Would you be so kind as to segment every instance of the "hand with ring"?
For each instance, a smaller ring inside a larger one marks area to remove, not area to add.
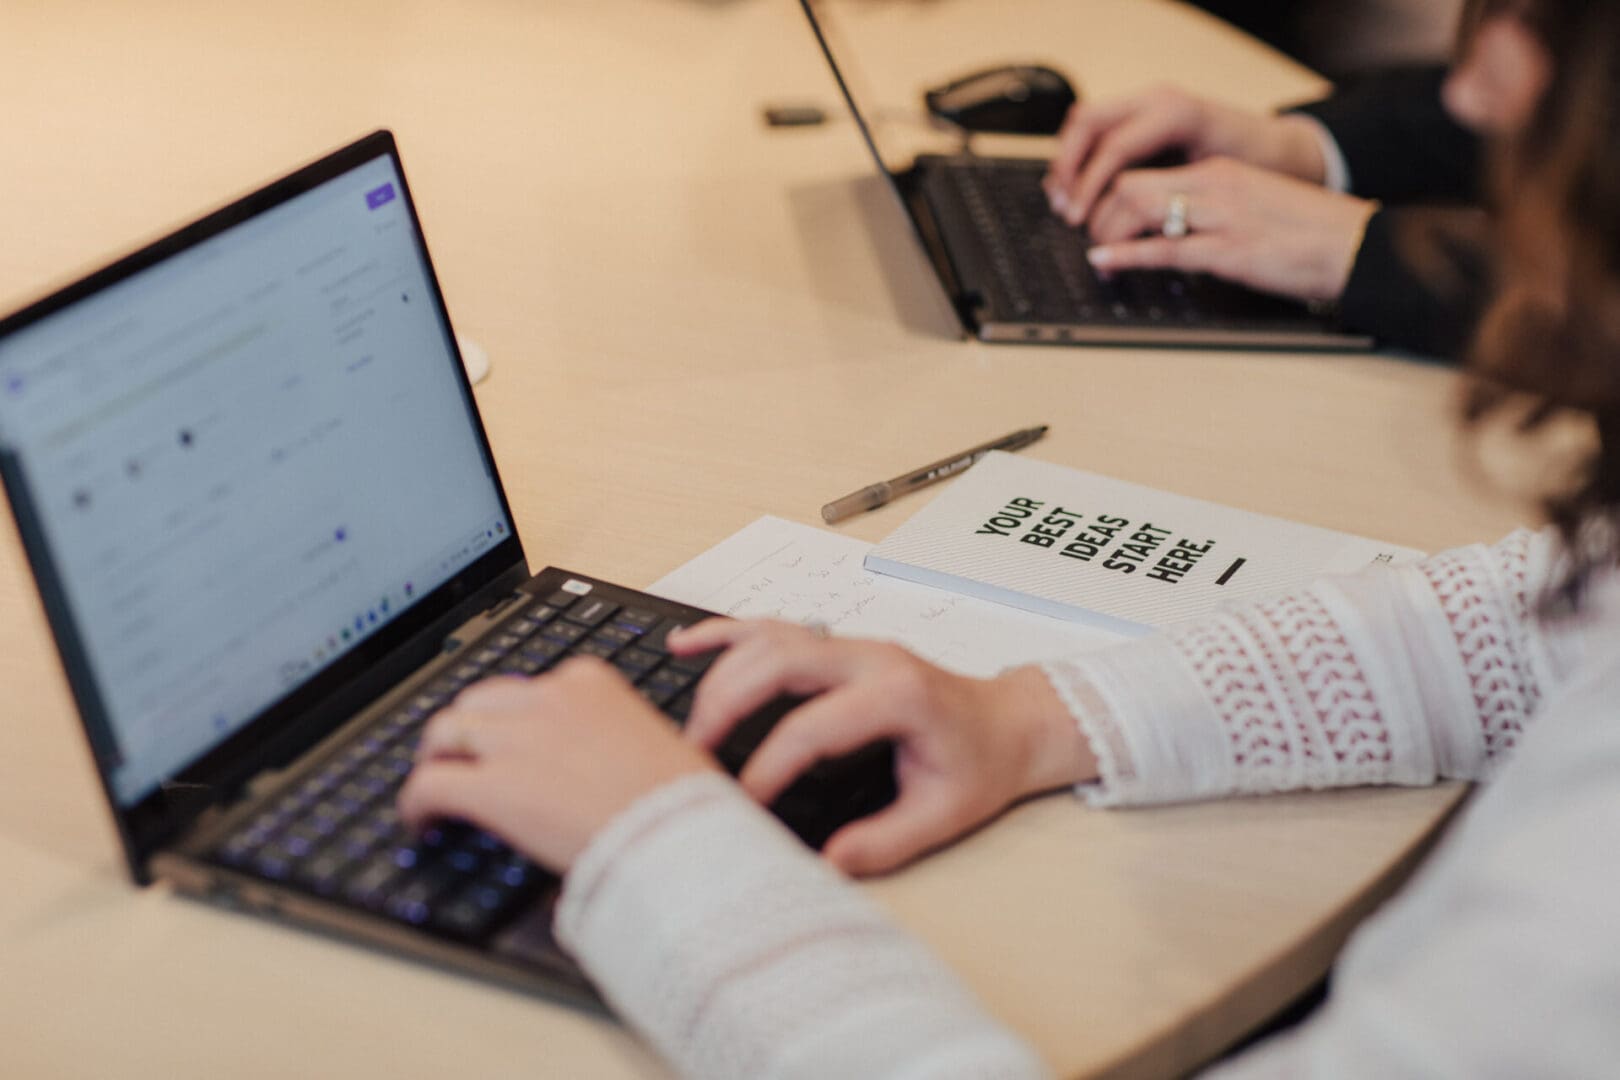
[[[1336,301],[1342,294],[1368,221],[1378,204],[1230,159],[1216,157],[1183,167],[1131,170],[1119,174],[1091,211],[1089,259],[1104,274],[1133,269],[1169,269],[1212,274],[1253,288],[1306,301]]]
[[[531,680],[512,677],[493,677],[468,688],[426,725],[418,751],[417,765],[399,795],[401,818],[416,828],[440,817],[464,820],[495,833],[543,865],[563,873],[596,832],[643,795],[684,774],[718,767],[711,757],[687,740],[613,669],[596,659],[569,659],[550,674]]]
[[[1190,164],[1216,157],[1228,158],[1319,185],[1326,175],[1321,142],[1313,122],[1301,116],[1267,114],[1236,109],[1165,85],[1128,97],[1097,102],[1083,101],[1073,107],[1058,136],[1058,146],[1042,185],[1055,212],[1071,225],[1080,225],[1090,219],[1095,205],[1123,171],[1165,154],[1177,154]]]

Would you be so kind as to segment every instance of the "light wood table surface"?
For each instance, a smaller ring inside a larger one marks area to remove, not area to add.
[[[0,18],[0,305],[7,308],[377,125],[396,130],[457,326],[489,349],[494,372],[477,394],[531,560],[643,585],[765,512],[810,523],[830,497],[1012,429],[1050,422],[1037,456],[1223,502],[1430,549],[1497,536],[1521,517],[1460,478],[1449,420],[1455,377],[1441,367],[1386,356],[995,347],[960,340],[897,211],[873,175],[796,7],[785,0],[287,0],[278,4],[5,2]],[[0,550],[0,1074],[13,1077],[612,1077],[661,1075],[660,1065],[613,1021],[128,884],[15,534],[7,524]],[[1205,1060],[1321,975],[1352,923],[1389,889],[1460,794],[1457,788],[1288,797],[1131,812],[1089,812],[1063,794],[1025,805],[967,842],[870,888],[1065,1075],[1170,1073]],[[1062,63],[1096,96],[1180,77],[1234,101],[1268,107],[1321,89],[1311,75],[1195,13],[1159,0],[861,0],[844,4],[863,31],[914,66],[867,72],[891,109],[913,108],[919,87],[985,62],[1030,57]],[[817,129],[766,131],[758,117],[765,101],[818,101],[837,119]],[[877,540],[924,503],[913,497],[847,523],[846,533]]]

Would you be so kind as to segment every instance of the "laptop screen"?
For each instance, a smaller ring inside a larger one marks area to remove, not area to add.
[[[19,477],[104,714],[100,754],[114,801],[129,808],[280,700],[358,649],[428,594],[510,536],[511,530],[395,160],[384,153],[0,336],[0,444],[9,483]]]

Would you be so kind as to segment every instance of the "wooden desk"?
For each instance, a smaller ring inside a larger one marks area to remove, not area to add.
[[[869,480],[1031,422],[1054,424],[1038,455],[1254,509],[1433,549],[1499,534],[1519,519],[1458,479],[1448,418],[1455,384],[1445,369],[1380,357],[988,347],[960,340],[848,123],[770,133],[757,120],[765,100],[838,101],[796,8],[783,0],[554,0],[543,4],[301,0],[252,7],[178,0],[163,5],[7,5],[0,33],[0,305],[9,306],[373,126],[395,127],[458,327],[488,346],[495,370],[478,395],[531,559],[645,584],[764,512],[811,522],[823,501]],[[657,1076],[660,1066],[613,1022],[127,884],[32,587],[9,525],[0,552],[0,681],[5,738],[0,764],[0,1073],[15,1076]],[[1319,976],[1351,924],[1397,879],[1458,791],[1356,791],[1127,813],[1091,813],[1061,795],[1026,806],[961,846],[871,888],[1065,1074],[1167,1073],[1202,1061]],[[1248,103],[1271,104],[1315,91],[1313,77],[1190,12],[1151,0],[896,3],[856,5],[877,35],[934,34],[940,17],[977,19],[982,52],[917,71],[911,86],[984,60],[1035,54],[1068,65],[1096,95],[1181,76]],[[922,504],[907,499],[844,527],[876,540]]]

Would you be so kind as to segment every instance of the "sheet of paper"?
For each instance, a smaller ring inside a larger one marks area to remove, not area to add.
[[[650,586],[649,592],[736,617],[773,617],[808,625],[819,623],[838,635],[891,640],[952,671],[982,677],[1010,667],[1093,648],[1124,639],[1109,631],[1026,612],[989,602],[871,573],[861,563],[871,544],[831,532],[769,516],[760,518]]]

